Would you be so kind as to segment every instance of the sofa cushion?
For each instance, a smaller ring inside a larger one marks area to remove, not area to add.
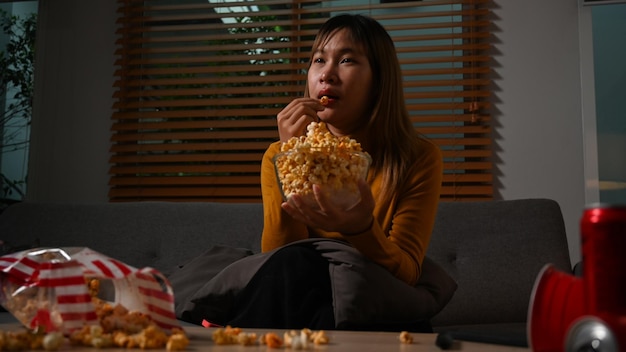
[[[531,292],[537,275],[545,264],[552,263],[561,270],[571,272],[571,266],[564,222],[558,202],[547,199],[523,199],[519,200],[472,202],[441,202],[427,255],[441,265],[460,285],[450,303],[433,319],[433,326],[526,322]]]

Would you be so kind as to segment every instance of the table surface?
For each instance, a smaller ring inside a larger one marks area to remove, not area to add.
[[[437,334],[410,333],[414,341],[410,344],[402,344],[399,339],[399,333],[387,332],[326,331],[330,344],[317,346],[307,350],[314,351],[370,352],[388,352],[397,351],[401,352],[418,351],[443,351],[435,345]],[[289,348],[271,349],[264,345],[249,346],[231,345],[215,345],[212,340],[213,327],[209,329],[193,326],[184,326],[185,330],[190,339],[190,344],[185,351],[206,351],[225,352],[232,351],[243,352],[293,350]],[[484,352],[499,351],[531,351],[527,348],[470,342],[466,341],[455,341],[450,351],[479,351]],[[112,351],[119,350],[130,351],[122,349],[102,349],[71,346],[63,346],[62,351]],[[255,332],[259,334],[273,332],[282,337],[284,330],[243,329],[244,332]],[[0,324],[0,330],[11,331],[22,328],[19,324]]]

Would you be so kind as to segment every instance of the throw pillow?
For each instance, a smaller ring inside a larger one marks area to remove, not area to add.
[[[188,302],[195,293],[208,282],[230,264],[253,254],[251,250],[242,248],[238,248],[216,245],[211,247],[201,254],[188,262],[173,269],[166,274],[174,292],[175,298],[175,311],[178,312],[181,306]]]
[[[313,246],[329,260],[334,303],[336,327],[340,329],[367,330],[382,330],[414,326],[433,317],[450,301],[457,287],[456,282],[436,263],[429,258],[425,258],[420,279],[415,286],[411,286],[394,277],[385,269],[363,257],[357,250],[340,241],[313,239],[309,239],[289,244]],[[193,269],[185,273],[184,279],[173,285],[176,296],[176,313],[178,318],[189,322],[196,323],[209,316],[217,323],[221,323],[220,318],[227,313],[234,297],[247,283],[272,252],[254,255],[234,262],[216,275],[216,268],[211,257],[211,250],[193,261]],[[182,292],[180,298],[177,292]]]

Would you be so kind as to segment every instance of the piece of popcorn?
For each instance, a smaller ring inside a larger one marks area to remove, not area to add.
[[[186,349],[186,348],[189,344],[189,338],[181,331],[179,332],[174,332],[167,341],[166,348],[169,351],[177,351]]]
[[[319,331],[312,333],[311,336],[312,341],[315,345],[319,345],[328,344],[329,340],[324,330],[319,330]]]
[[[413,343],[413,339],[412,335],[408,332],[406,331],[402,331],[399,336],[399,339],[401,343],[405,344],[409,344]]]
[[[270,348],[279,348],[283,346],[283,340],[275,333],[270,332],[264,335],[265,345],[266,345]]]
[[[54,351],[59,350],[64,343],[65,339],[62,333],[58,332],[52,332],[45,335],[42,342],[42,347],[47,351]]]

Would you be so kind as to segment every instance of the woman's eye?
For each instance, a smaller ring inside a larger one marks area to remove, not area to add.
[[[344,58],[339,62],[344,63],[350,63],[355,61],[351,58]]]
[[[312,61],[315,63],[322,63],[325,61],[321,58],[316,58]]]

